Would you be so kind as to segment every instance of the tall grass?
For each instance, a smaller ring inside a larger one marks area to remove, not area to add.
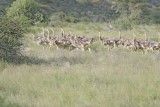
[[[0,61],[0,71],[3,71],[6,67],[6,63],[3,59],[1,60]]]
[[[17,107],[15,106],[22,107],[42,107],[46,106],[51,107],[55,106],[58,107],[79,107],[84,106],[107,107],[105,106],[115,107],[119,106],[122,107],[126,106],[137,107],[149,107],[153,106],[155,107],[159,107],[160,103],[160,91],[159,93],[160,85],[160,79],[159,77],[160,73],[159,71],[160,57],[157,53],[156,55],[151,54],[144,56],[141,55],[141,53],[130,54],[127,52],[120,52],[119,54],[117,50],[109,53],[105,52],[93,53],[91,55],[87,52],[82,53],[80,52],[69,52],[65,50],[59,50],[44,56],[44,59],[49,62],[48,64],[30,65],[23,64],[18,66],[12,65],[8,65],[6,69],[1,73],[0,78],[0,86],[1,106]]]
[[[27,43],[30,50],[25,53],[28,56],[34,59],[35,57],[39,59],[39,63],[26,64],[26,63],[18,65],[6,64],[2,62],[3,67],[0,67],[0,107],[160,107],[160,77],[159,79],[160,71],[160,54],[156,53],[150,53],[143,55],[139,52],[131,53],[126,50],[122,48],[118,49],[114,49],[109,52],[106,50],[98,43],[91,49],[93,50],[91,54],[87,51],[83,52],[77,50],[69,51],[65,49],[56,50],[55,48],[49,49],[46,47],[43,49],[30,40],[28,36],[28,41]],[[87,34],[91,37],[94,32],[98,32],[98,30],[92,30],[91,28],[91,33]],[[130,38],[126,35],[133,31],[123,31],[124,36]],[[116,32],[118,31],[108,32],[108,33],[116,37]],[[83,33],[81,30],[75,30],[75,32]],[[102,32],[106,36],[106,32],[103,28]],[[60,28],[56,28],[58,33]],[[63,29],[71,29],[72,27],[68,28]]]

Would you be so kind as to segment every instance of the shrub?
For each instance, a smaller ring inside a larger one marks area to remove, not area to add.
[[[18,0],[14,1],[10,8],[7,9],[7,16],[10,17],[18,19],[23,22],[20,23],[26,23],[33,24],[39,21],[43,21],[44,20],[43,18],[43,14],[39,11],[40,9],[40,5],[34,0]]]
[[[78,18],[70,16],[67,16],[65,19],[66,22],[72,23],[76,23],[80,21]]]
[[[131,30],[132,28],[132,22],[128,19],[130,18],[123,17],[121,18],[119,18],[115,23],[115,28],[122,30]]]
[[[152,9],[150,15],[151,22],[156,23],[160,23],[160,9],[156,8],[154,9]]]
[[[63,12],[56,12],[50,16],[49,19],[50,22],[55,21],[63,21],[65,18],[65,13]]]
[[[16,57],[14,56],[20,55],[20,49],[22,45],[22,42],[21,41],[23,37],[23,32],[24,30],[22,25],[17,21],[13,19],[9,19],[9,18],[2,16],[4,17],[0,17],[0,58],[1,58],[5,59],[9,57],[11,58],[12,56]]]
[[[6,67],[6,63],[3,59],[1,60],[0,61],[0,71],[2,72]],[[1,98],[0,101],[1,103]]]

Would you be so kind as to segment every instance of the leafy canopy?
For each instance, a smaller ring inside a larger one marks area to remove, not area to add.
[[[3,58],[5,57],[19,55],[20,53],[20,48],[22,45],[23,32],[24,32],[23,28],[19,22],[13,19],[9,19],[9,18],[2,16],[4,17],[0,17],[0,57]]]
[[[37,0],[17,0],[13,2],[10,8],[7,9],[7,16],[10,17],[17,19],[19,19],[21,22],[27,24],[25,23],[29,23],[33,24],[39,21],[41,21],[39,22],[43,21],[43,14],[38,10],[40,10],[40,6],[39,5],[36,1]]]

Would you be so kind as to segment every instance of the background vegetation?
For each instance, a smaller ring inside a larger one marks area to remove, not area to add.
[[[6,1],[2,0],[0,4],[2,5],[0,10],[2,11],[11,4],[11,7],[7,9],[6,14],[7,12],[7,15],[12,17],[19,18],[24,21],[30,21],[33,25],[37,22],[42,22],[47,23],[52,26],[56,26],[58,22],[66,22],[70,23],[85,22],[111,22],[115,24],[117,26],[121,24],[122,25],[127,26],[130,28],[131,25],[140,24],[160,23],[159,18],[160,20],[160,15],[159,17],[160,11],[159,12],[160,1],[158,0],[68,0],[16,0],[10,0]]]
[[[0,0],[0,59],[0,107],[82,107],[151,107],[160,107],[160,80],[159,76],[160,62],[160,54],[157,52],[149,53],[143,56],[140,52],[132,53],[122,47],[114,49],[109,52],[98,42],[94,43],[91,47],[92,53],[86,52],[88,51],[83,52],[76,50],[70,51],[63,49],[56,50],[54,46],[51,50],[46,45],[44,49],[33,41],[31,33],[33,33],[37,36],[42,32],[41,27],[46,27],[49,29],[54,29],[56,35],[60,34],[60,28],[63,27],[67,34],[70,30],[73,34],[82,35],[87,35],[87,37],[98,37],[98,32],[101,31],[103,37],[118,37],[118,30],[123,29],[121,32],[122,36],[131,39],[133,32],[136,32],[137,38],[140,39],[144,39],[144,32],[148,33],[149,40],[160,41],[158,34],[160,27],[160,13],[159,8],[160,4],[160,0]]]
[[[22,42],[22,38],[25,36],[23,35],[24,31],[23,26],[16,20],[5,17],[0,17],[0,58],[3,58],[5,60],[13,60],[13,57],[17,57],[15,56],[20,55],[20,49],[23,43]]]

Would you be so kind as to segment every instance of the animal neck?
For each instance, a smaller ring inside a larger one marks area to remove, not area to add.
[[[64,34],[64,31],[61,27],[61,35],[63,38]]]
[[[69,33],[70,37],[72,34],[70,30]]]
[[[160,32],[158,32],[159,40],[160,42]]]
[[[102,41],[104,39],[101,37],[101,33],[99,31],[99,41]]]
[[[35,35],[33,33],[32,36],[33,41],[35,41]]]
[[[48,29],[47,32],[48,30],[48,34],[47,39],[50,40],[50,34]]]
[[[43,30],[43,37],[45,37],[45,32],[44,28],[42,28]]]
[[[121,36],[121,32],[119,32],[119,36],[120,40],[122,37]]]
[[[148,41],[148,38],[146,32],[145,35],[145,41]]]
[[[134,31],[133,34],[133,40],[136,40],[136,36]]]
[[[53,36],[55,36],[55,34],[54,30],[52,30]]]

